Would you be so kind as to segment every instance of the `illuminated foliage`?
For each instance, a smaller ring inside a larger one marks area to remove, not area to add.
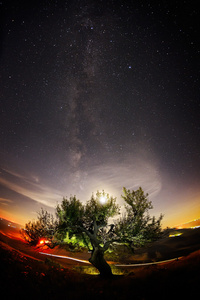
[[[130,191],[123,187],[124,196],[123,194],[122,197],[126,203],[125,207],[126,209],[126,213],[116,224],[115,231],[122,241],[129,243],[132,247],[132,248],[136,247],[140,247],[144,245],[148,242],[155,240],[160,237],[161,233],[161,222],[163,217],[162,213],[158,219],[149,215],[149,210],[153,208],[152,202],[148,200],[148,194],[145,194],[141,187],[135,191],[134,190]]]
[[[90,261],[100,272],[103,276],[108,276],[112,274],[110,266],[106,262],[104,258],[104,253],[108,248],[111,242],[113,237],[113,233],[110,226],[108,226],[108,222],[109,218],[119,214],[119,208],[116,202],[116,198],[111,197],[103,191],[101,192],[97,192],[95,197],[93,194],[91,198],[84,206],[75,196],[68,199],[64,198],[60,206],[58,204],[56,211],[58,219],[58,228],[57,226],[58,233],[66,235],[66,233],[76,236],[77,241],[82,240],[88,248],[92,246],[92,253]]]
[[[111,224],[109,224],[109,218],[113,217],[119,214],[119,207],[116,203],[116,199],[110,196],[103,191],[96,193],[96,196],[92,195],[91,199],[84,205],[75,197],[70,197],[70,199],[64,198],[60,206],[57,206],[58,228],[58,232],[65,235],[68,234],[68,240],[71,243],[76,240],[77,245],[82,241],[90,249],[92,246],[92,253],[90,261],[100,272],[101,275],[108,276],[112,274],[111,269],[106,262],[104,258],[104,253],[109,249],[110,245],[114,242],[129,244],[132,248],[142,246],[148,242],[156,239],[160,236],[162,215],[157,221],[155,217],[150,217],[148,211],[153,208],[151,201],[148,200],[148,194],[144,194],[142,187],[135,191],[131,191],[124,188],[123,190],[124,194],[122,197],[125,202],[126,214],[122,217]]]

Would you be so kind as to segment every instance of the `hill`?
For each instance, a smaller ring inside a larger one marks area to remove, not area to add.
[[[185,256],[195,251],[200,249],[200,228],[195,229],[180,229],[178,230],[170,229],[165,232],[163,238],[160,239],[152,243],[149,243],[147,247],[136,250],[134,255],[130,259],[134,261],[145,262],[164,260],[175,258],[177,258],[181,256]]]
[[[68,299],[80,299],[84,297],[87,299],[108,299],[112,298],[117,299],[159,299],[180,298],[182,294],[189,299],[196,296],[199,288],[200,249],[176,261],[168,263],[162,263],[158,265],[153,265],[138,267],[125,267],[118,268],[120,274],[108,280],[100,278],[99,276],[89,275],[84,272],[88,267],[81,266],[75,263],[66,267],[63,266],[62,261],[55,261],[44,256],[40,257],[38,253],[34,256],[29,254],[34,252],[34,250],[29,250],[29,247],[24,245],[22,250],[18,250],[22,245],[22,241],[12,238],[12,232],[17,228],[10,228],[9,223],[5,223],[1,226],[1,230],[6,229],[6,236],[0,233],[0,274],[1,292],[5,299],[14,299],[18,297],[21,299],[47,299],[51,300],[63,298]],[[185,230],[183,235],[171,239],[168,235],[161,240],[154,243],[143,249],[144,253],[151,253],[163,245],[163,250],[168,242],[168,247],[166,251],[171,251],[174,246],[183,245],[188,240],[186,247],[189,247],[189,242],[195,241],[195,235],[199,234],[199,229],[191,231]],[[27,248],[25,253],[22,252],[23,248]],[[142,248],[140,255],[143,255]],[[7,237],[7,233],[11,235]]]
[[[0,218],[0,224],[3,225],[14,228],[18,229],[18,230],[22,228],[23,226],[19,224],[8,220],[3,218]]]
[[[186,223],[180,224],[175,227],[178,229],[187,228],[191,228],[200,226],[200,218],[198,219],[192,220]]]
[[[1,268],[0,272],[1,292],[5,299],[14,299],[18,297],[21,299],[59,299],[64,296],[67,299],[80,299],[84,297],[87,299],[109,299],[113,296],[115,300],[132,298],[137,299],[168,299],[173,296],[179,298],[182,294],[189,299],[198,293],[199,285],[200,250],[179,261],[174,261],[173,263],[139,268],[133,268],[127,273],[122,276],[116,276],[109,280],[102,279],[97,276],[83,274],[63,267],[48,259],[44,263],[24,256],[14,250],[10,250],[0,242],[0,248]]]

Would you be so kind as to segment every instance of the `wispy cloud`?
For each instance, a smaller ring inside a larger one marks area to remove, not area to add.
[[[140,186],[144,189],[145,193],[148,193],[151,199],[155,198],[162,190],[162,177],[155,163],[150,162],[140,159],[134,160],[128,160],[121,162],[116,162],[104,163],[89,167],[86,171],[79,171],[78,175],[76,179],[76,186],[73,187],[75,192],[82,197],[81,199],[87,200],[91,196],[91,192],[95,192],[103,189],[114,196],[116,196],[119,202],[123,202],[121,198],[122,188],[125,187],[131,189],[136,189]]]
[[[11,170],[8,170],[2,169],[3,172],[1,172],[0,177],[0,184],[7,188],[8,189],[13,191],[24,196],[28,197],[29,199],[45,205],[51,207],[55,207],[56,200],[60,200],[61,196],[58,192],[53,189],[38,182],[38,177],[36,181],[35,176],[31,176],[27,177]],[[11,201],[7,199],[7,203]],[[5,199],[4,198],[4,203],[6,203]]]
[[[13,203],[13,201],[9,199],[4,198],[0,198],[0,205],[2,205],[6,206],[12,203]]]

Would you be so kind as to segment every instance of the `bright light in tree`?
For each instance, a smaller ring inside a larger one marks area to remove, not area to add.
[[[50,241],[46,239],[42,239],[39,241],[39,245],[43,245],[49,243],[50,243]]]
[[[100,200],[101,205],[102,204],[105,204],[107,200],[106,196],[104,196],[102,195],[99,200]]]

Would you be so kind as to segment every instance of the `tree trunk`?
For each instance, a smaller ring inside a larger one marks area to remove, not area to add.
[[[99,247],[94,247],[92,253],[90,260],[89,258],[90,263],[94,265],[99,271],[101,276],[104,277],[111,277],[113,275],[111,269],[111,268],[104,258],[104,251]]]

